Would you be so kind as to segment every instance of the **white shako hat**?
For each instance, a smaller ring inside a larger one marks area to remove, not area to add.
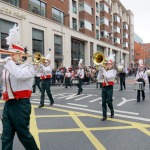
[[[141,67],[144,67],[143,60],[141,59],[139,59],[138,63],[139,65],[137,66]]]
[[[6,42],[7,40],[6,44],[9,45],[9,50],[8,51],[14,52],[25,53],[24,49],[20,44],[20,37],[19,32],[19,28],[15,23],[14,27],[9,30],[9,35],[10,36],[6,37]]]
[[[110,54],[107,60],[109,64],[110,63],[114,63],[115,59],[115,54]]]
[[[83,59],[80,59],[78,65],[82,65]]]
[[[46,58],[45,62],[51,62],[51,55],[50,54],[46,54],[48,55],[44,58]]]
[[[122,58],[121,63],[121,65],[124,65],[124,60]]]

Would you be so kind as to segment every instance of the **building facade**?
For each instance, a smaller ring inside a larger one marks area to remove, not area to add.
[[[93,65],[92,57],[95,52],[99,51],[103,53],[107,58],[110,53],[115,53],[116,64],[120,63],[121,59],[125,59],[125,65],[130,66],[132,62],[131,56],[130,55],[133,50],[134,42],[133,37],[134,29],[133,16],[132,12],[128,10],[121,4],[119,0],[54,0],[9,0],[0,0],[0,37],[1,45],[0,45],[2,49],[8,49],[5,38],[8,36],[9,30],[15,23],[19,25],[20,29],[21,43],[23,46],[27,46],[30,54],[35,52],[39,52],[44,55],[51,54],[52,63],[53,67],[66,66],[74,66],[78,65],[79,59],[82,58],[84,65],[88,66]],[[5,55],[1,55],[1,59],[5,57]]]

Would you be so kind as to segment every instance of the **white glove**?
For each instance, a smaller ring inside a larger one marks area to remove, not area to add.
[[[99,69],[99,70],[103,72],[105,70],[104,67],[100,66]]]
[[[12,60],[12,58],[11,57],[7,57],[4,59],[4,63],[5,61],[6,63],[10,60]]]

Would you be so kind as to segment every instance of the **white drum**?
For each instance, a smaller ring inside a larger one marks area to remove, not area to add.
[[[73,79],[72,82],[72,84],[79,84],[79,79]]]
[[[134,90],[144,90],[143,82],[135,82],[134,85]]]

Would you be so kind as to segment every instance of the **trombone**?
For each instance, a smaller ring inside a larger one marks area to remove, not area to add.
[[[98,52],[94,53],[94,54],[92,58],[93,62],[96,66],[97,67],[101,66],[105,68],[107,68],[106,64],[107,62],[107,61],[103,53],[101,52]]]

